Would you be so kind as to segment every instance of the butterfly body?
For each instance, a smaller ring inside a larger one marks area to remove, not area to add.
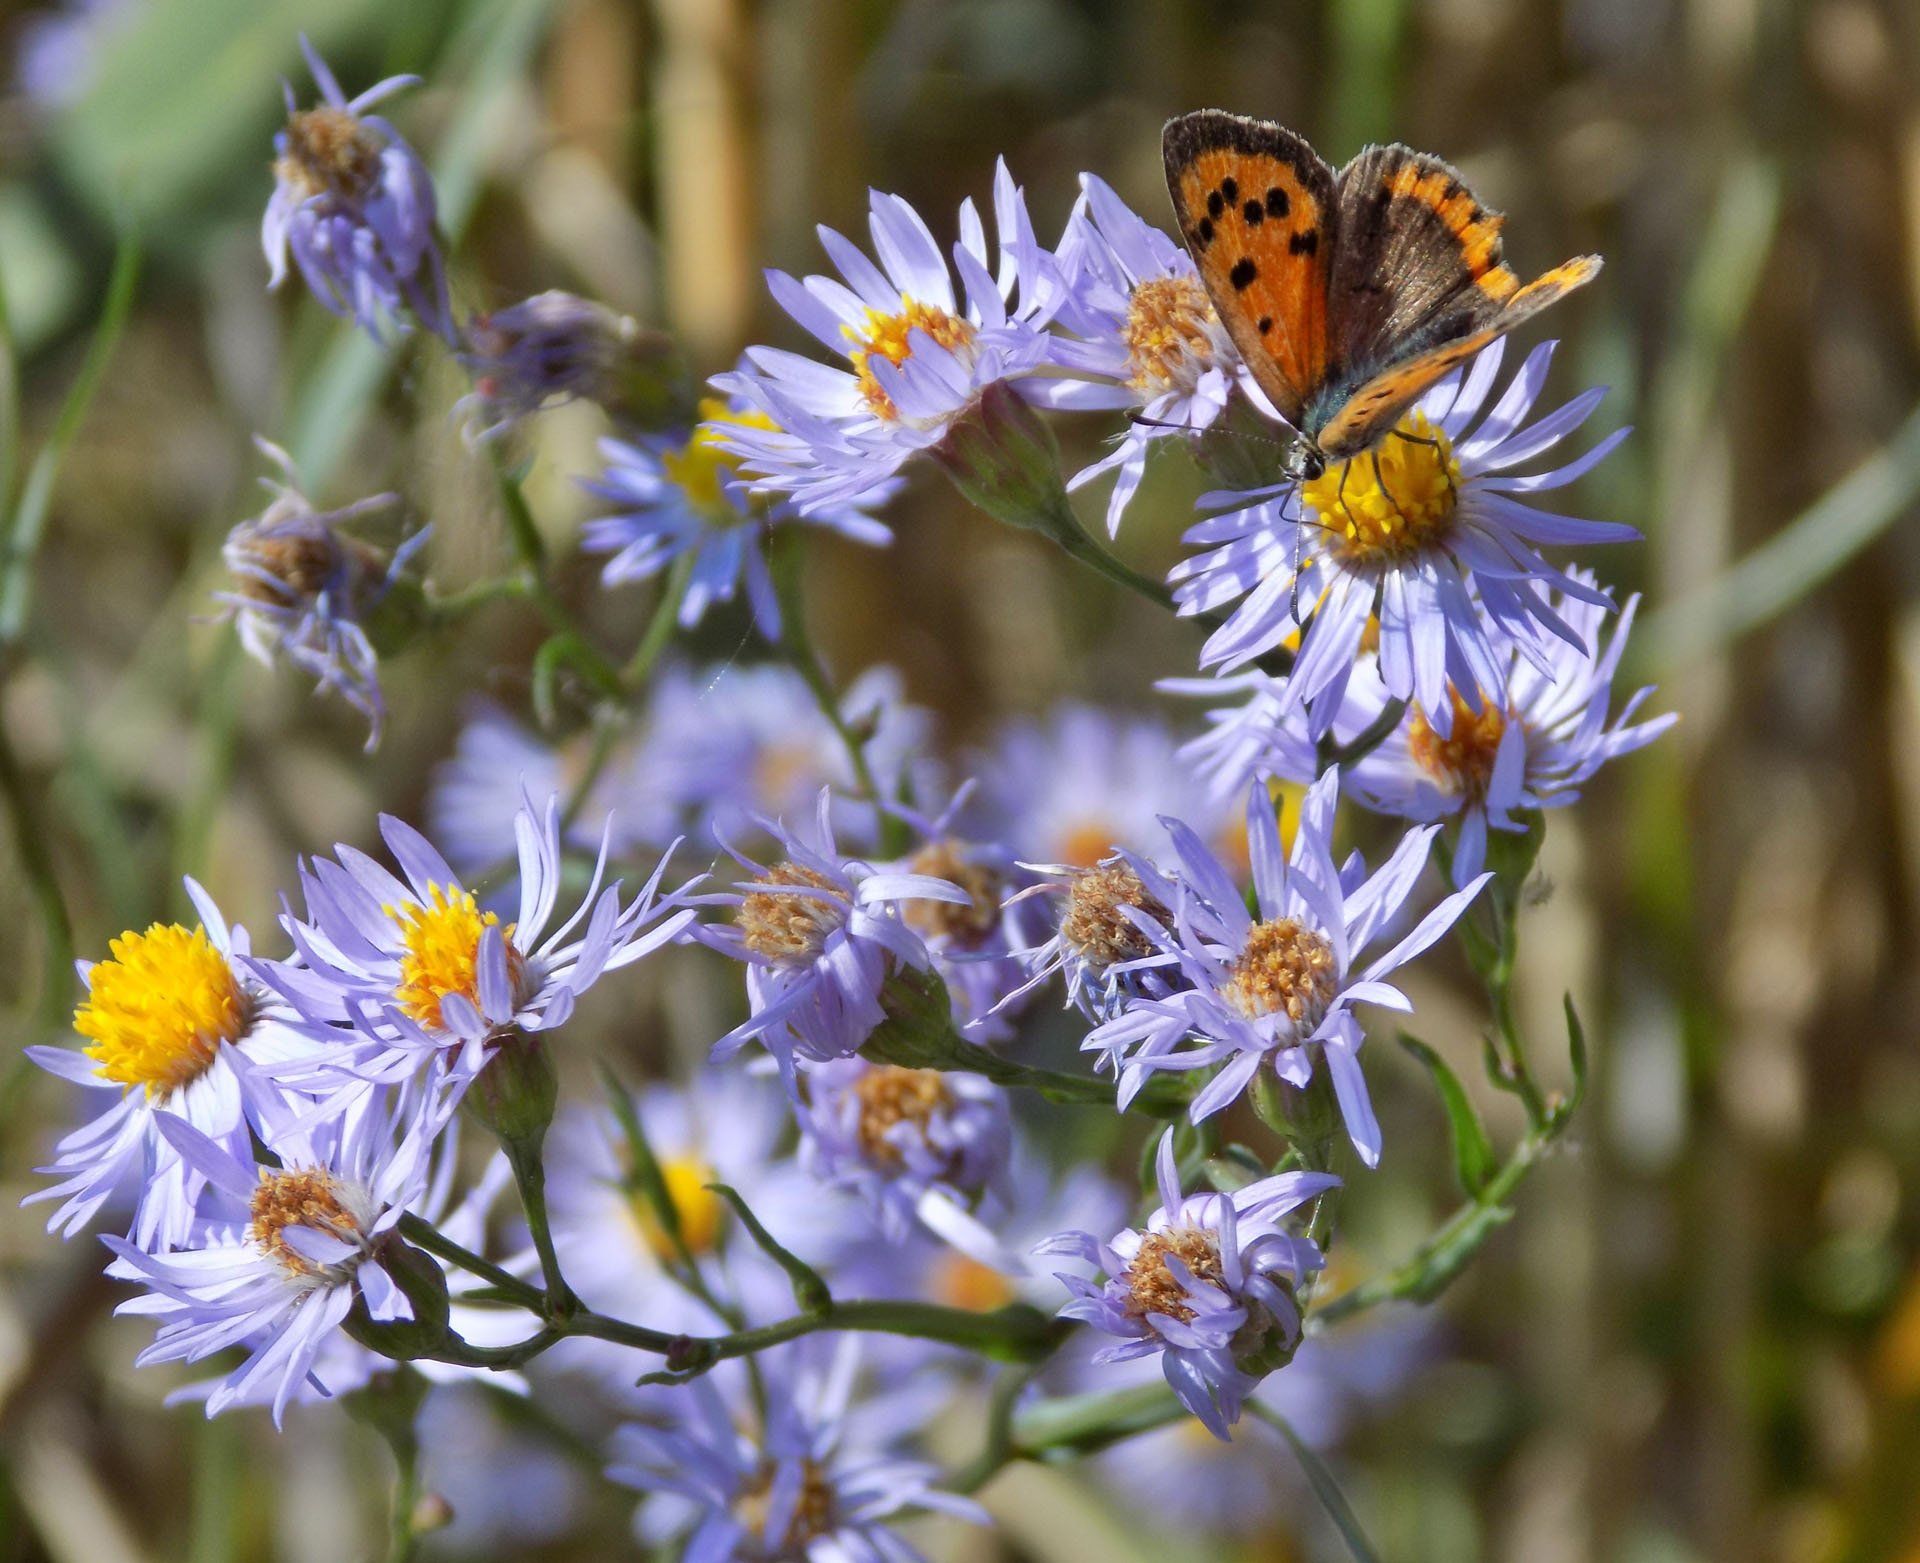
[[[1523,286],[1503,259],[1500,214],[1482,206],[1449,164],[1400,145],[1368,147],[1337,173],[1300,137],[1278,125],[1208,110],[1175,118],[1164,128],[1163,151],[1176,218],[1219,316],[1262,391],[1300,436],[1289,470],[1308,478],[1379,443],[1426,390],[1459,363],[1599,272],[1599,257],[1578,257]]]

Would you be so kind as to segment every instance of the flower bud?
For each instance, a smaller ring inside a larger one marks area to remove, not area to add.
[[[932,454],[968,502],[1007,525],[1041,533],[1058,541],[1080,538],[1080,529],[1070,509],[1060,470],[1058,446],[1043,418],[1004,381],[988,383],[972,405],[955,418]]]
[[[491,1054],[461,1103],[469,1118],[491,1132],[511,1151],[518,1147],[537,1151],[552,1120],[558,1096],[557,1077],[541,1036],[514,1028],[504,1033],[493,1045]]]

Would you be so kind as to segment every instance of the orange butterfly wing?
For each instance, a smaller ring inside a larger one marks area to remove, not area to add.
[[[1603,263],[1598,255],[1572,259],[1511,292],[1478,330],[1394,362],[1359,385],[1318,432],[1317,444],[1331,462],[1351,458],[1383,438],[1405,410],[1439,379],[1489,344],[1597,275]]]
[[[1258,385],[1285,418],[1296,423],[1309,398],[1324,383],[1329,369],[1328,283],[1336,245],[1335,175],[1303,139],[1273,124],[1206,109],[1170,120],[1163,131],[1163,155],[1177,221],[1217,312]]]

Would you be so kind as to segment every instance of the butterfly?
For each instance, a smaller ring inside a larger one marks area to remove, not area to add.
[[[1286,461],[1289,475],[1308,479],[1379,444],[1426,389],[1489,343],[1598,275],[1602,258],[1588,255],[1568,261],[1523,286],[1502,259],[1502,216],[1482,206],[1449,164],[1401,145],[1369,146],[1336,173],[1302,137],[1276,124],[1205,109],[1169,120],[1163,132],[1164,165],[1178,223],[1219,316],[1260,388],[1299,436]]]

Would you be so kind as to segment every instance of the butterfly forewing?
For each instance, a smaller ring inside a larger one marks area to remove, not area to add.
[[[1330,267],[1337,248],[1334,174],[1303,139],[1278,126],[1210,110],[1170,120],[1162,137],[1167,176],[1179,224],[1218,313],[1259,386],[1284,417],[1296,421],[1311,394],[1327,379],[1330,356],[1327,292]]]

